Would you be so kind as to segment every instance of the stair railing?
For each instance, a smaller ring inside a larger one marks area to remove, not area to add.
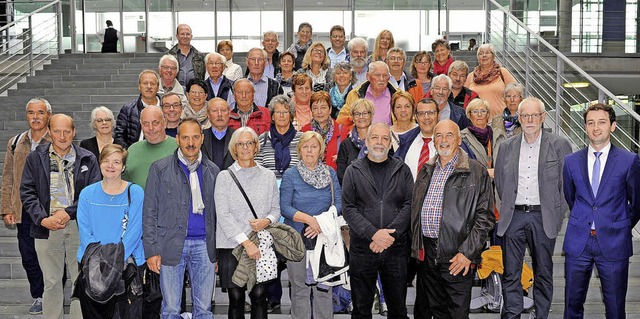
[[[60,0],[55,0],[25,15],[18,17],[13,21],[0,28],[0,93],[4,92],[21,79],[29,75],[34,75],[36,68],[57,55],[63,53],[62,42],[62,6]],[[17,15],[15,9],[13,14]]]
[[[546,127],[551,127],[554,131],[567,137],[576,149],[588,145],[588,139],[584,128],[583,111],[594,102],[609,104],[615,109],[617,117],[617,128],[612,137],[612,143],[623,148],[637,153],[640,148],[639,132],[640,128],[640,117],[634,110],[634,105],[622,101],[539,35],[534,32],[502,6],[494,0],[486,0],[487,34],[487,42],[494,45],[497,57],[501,64],[510,70],[516,79],[525,86],[527,96],[539,97],[544,103],[548,113]]]

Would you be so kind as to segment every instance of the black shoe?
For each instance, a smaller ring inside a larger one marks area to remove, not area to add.
[[[279,310],[281,306],[282,305],[278,302],[269,302],[267,306],[267,312],[269,313],[273,313],[275,310]]]

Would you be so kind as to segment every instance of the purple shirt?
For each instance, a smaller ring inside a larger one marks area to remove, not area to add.
[[[384,92],[380,96],[376,98],[373,94],[370,85],[367,89],[365,96],[366,99],[372,101],[374,105],[375,112],[373,116],[372,123],[383,122],[392,125],[390,104],[391,100],[390,92],[388,88],[385,88]]]

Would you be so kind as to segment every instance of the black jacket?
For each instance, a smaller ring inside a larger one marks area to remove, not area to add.
[[[337,177],[341,185],[347,168],[350,164],[356,160],[360,152],[360,151],[353,142],[350,137],[347,136],[340,144],[336,161],[337,167]],[[390,157],[394,155],[394,150],[390,148],[388,156]]]
[[[141,98],[139,94],[138,98],[124,105],[119,112],[114,130],[114,143],[127,148],[140,139],[141,126],[140,121],[140,113],[144,107]],[[159,95],[157,99],[160,99]]]
[[[265,107],[269,107],[268,106],[271,100],[274,96],[280,95],[284,93],[283,89],[279,82],[273,79],[269,78],[268,79],[267,99]]]
[[[437,248],[437,256],[428,256],[424,258],[434,258],[439,263],[446,263],[459,252],[474,263],[479,263],[480,257],[489,232],[495,225],[495,216],[493,212],[493,196],[491,180],[486,169],[479,162],[469,159],[466,153],[459,149],[459,159],[453,172],[447,180],[445,184],[442,207],[443,212],[439,232]],[[424,200],[427,193],[438,155],[429,160],[418,173],[413,194],[413,200],[411,210],[412,256],[417,258],[419,250],[423,247],[421,223],[421,214]]]
[[[22,177],[20,189],[20,193],[23,204],[23,210],[28,213],[32,220],[30,232],[31,237],[38,239],[48,239],[49,234],[49,230],[41,225],[43,219],[50,216],[50,161],[49,150],[51,143],[47,143],[39,146],[27,156],[24,171]],[[72,146],[76,152],[76,157],[74,167],[74,201],[72,205],[68,206],[65,210],[72,220],[76,220],[77,207],[77,203],[80,193],[83,188],[100,180],[100,171],[99,166],[95,157],[92,153],[80,147]]]
[[[355,161],[346,169],[342,186],[342,206],[344,218],[350,227],[350,251],[357,253],[372,253],[369,247],[373,236],[379,229],[395,229],[395,233],[390,234],[396,239],[392,247],[400,248],[404,246],[408,250],[409,242],[409,235],[411,200],[411,194],[413,187],[413,180],[411,171],[400,159],[393,157],[388,157],[389,170],[385,189],[379,189],[368,167],[368,158],[363,158]]]
[[[221,81],[220,86],[218,90],[218,94],[216,96],[214,93],[213,87],[212,87],[210,79],[207,79],[205,82],[207,86],[207,90],[208,94],[206,99],[207,101],[215,97],[217,97],[227,100],[230,93],[233,94],[232,91],[233,82],[226,77],[227,76],[221,75]]]
[[[227,131],[224,137],[224,148],[223,165],[219,168],[221,171],[226,169],[234,163],[234,160],[229,152],[228,147],[231,137],[235,130],[227,126]],[[213,156],[212,141],[214,137],[211,129],[204,129],[204,139],[202,147],[202,152],[209,160],[213,162]]]

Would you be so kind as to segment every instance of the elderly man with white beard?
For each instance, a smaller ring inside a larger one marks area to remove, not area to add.
[[[352,317],[357,318],[370,318],[377,278],[379,273],[388,309],[388,317],[393,318],[407,318],[406,298],[407,288],[406,282],[408,257],[410,241],[409,229],[411,201],[413,182],[410,169],[400,159],[388,156],[388,152],[391,147],[390,127],[384,123],[375,123],[369,127],[366,140],[368,151],[367,157],[354,161],[346,170],[342,186],[342,199],[343,215],[350,227],[350,268],[353,308]]]
[[[439,120],[449,119],[456,123],[461,131],[471,124],[465,113],[465,110],[461,107],[449,101],[449,96],[451,92],[453,84],[451,78],[443,74],[437,76],[432,79],[431,89],[430,90],[431,96],[437,103],[439,111]]]
[[[368,45],[367,41],[362,38],[356,37],[348,42],[348,48],[350,59],[350,63],[354,72],[356,76],[357,82],[352,86],[356,87],[364,83],[367,79],[366,75],[368,70],[368,55],[367,53],[368,49]]]

